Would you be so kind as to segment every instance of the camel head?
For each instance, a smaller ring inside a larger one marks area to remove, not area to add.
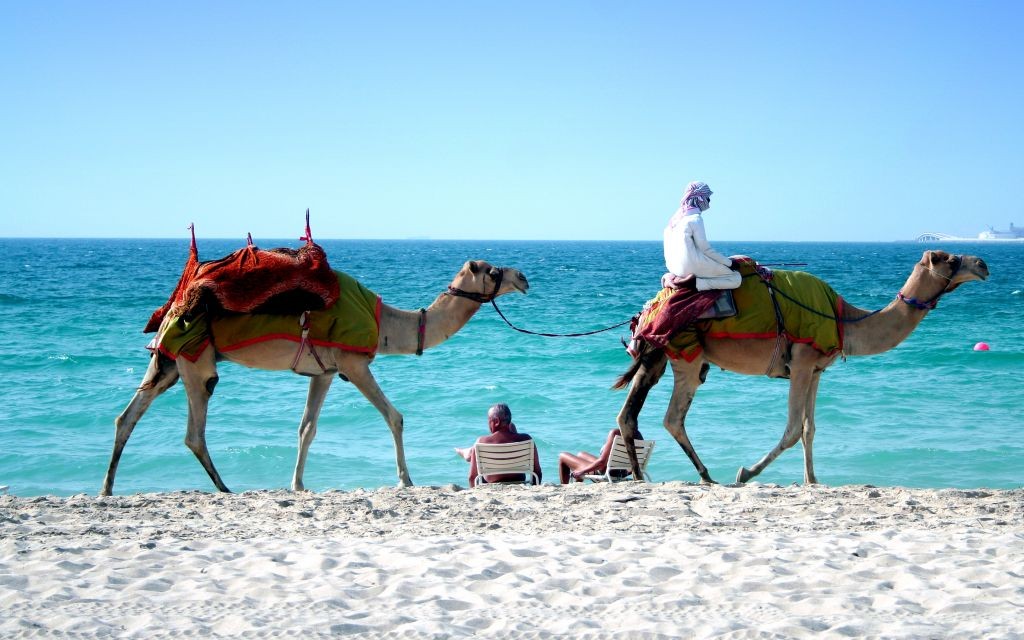
[[[939,277],[940,283],[945,283],[940,293],[944,294],[952,291],[965,282],[976,280],[985,280],[989,275],[989,270],[984,260],[976,256],[962,255],[952,255],[943,251],[935,250],[925,251],[914,271],[916,276],[925,278],[928,273]]]
[[[496,267],[484,261],[478,260],[466,262],[449,287],[449,293],[483,303],[505,294],[517,291],[525,294],[530,286],[527,279],[519,270],[508,267]]]

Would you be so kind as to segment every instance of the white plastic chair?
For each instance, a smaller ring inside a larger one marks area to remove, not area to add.
[[[618,434],[613,441],[608,463],[603,473],[587,474],[584,479],[594,481],[604,481],[613,482],[629,478],[632,474],[630,461],[624,440]],[[646,481],[650,482],[651,478],[646,469],[656,442],[652,440],[634,440],[634,443],[641,474]],[[614,474],[612,472],[623,472]]]
[[[500,474],[524,474],[523,484],[540,484],[540,480],[534,471],[534,444],[531,439],[520,442],[498,444],[478,443],[474,444],[475,457],[477,466],[477,475],[474,481],[474,486],[479,486],[486,483],[485,476]]]

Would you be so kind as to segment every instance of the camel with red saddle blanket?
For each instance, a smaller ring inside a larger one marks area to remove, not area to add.
[[[412,485],[405,458],[403,440],[403,418],[379,387],[368,367],[376,354],[419,354],[449,339],[470,320],[483,303],[510,292],[526,293],[529,287],[526,277],[516,269],[495,267],[483,261],[467,261],[449,286],[425,309],[407,312],[382,303],[377,296],[340,272],[326,271],[329,283],[310,275],[302,255],[294,260],[304,275],[295,276],[292,264],[282,267],[290,280],[302,283],[304,303],[314,302],[317,308],[306,313],[281,314],[282,297],[275,295],[275,314],[210,311],[213,297],[230,303],[237,298],[245,304],[253,298],[218,281],[207,287],[208,263],[198,263],[194,243],[186,272],[168,303],[154,314],[160,321],[146,375],[128,406],[115,421],[116,429],[112,457],[99,495],[111,495],[119,459],[132,431],[154,399],[173,386],[179,378],[183,381],[189,405],[185,444],[192,450],[219,491],[229,492],[214,466],[206,445],[207,406],[218,380],[216,361],[226,360],[257,369],[288,370],[311,377],[306,405],[300,422],[297,459],[291,486],[294,491],[304,490],[303,473],[308,450],[316,433],[318,417],[335,375],[352,383],[383,416],[394,438],[399,484]],[[219,342],[229,323],[233,331],[267,320],[268,314],[297,328],[294,332],[274,332],[224,345]],[[315,333],[318,326],[332,326],[353,310],[369,322],[353,340],[351,332],[339,338]],[[242,264],[257,256],[266,263],[268,256],[251,246],[215,263]],[[309,238],[307,221],[307,247],[319,249]],[[281,253],[269,257],[271,262],[281,262]],[[177,342],[168,338],[172,335],[187,338]],[[296,297],[289,292],[283,292],[294,304]]]
[[[635,477],[640,478],[632,437],[638,427],[638,416],[649,393],[670,363],[675,381],[663,424],[692,462],[703,483],[714,482],[686,435],[685,418],[699,386],[704,382],[711,364],[740,374],[790,378],[787,424],[781,441],[752,467],[740,467],[735,481],[743,483],[760,474],[779,454],[802,440],[804,451],[804,483],[817,483],[813,467],[812,444],[815,432],[814,410],[821,373],[839,357],[869,355],[885,352],[905,340],[944,294],[969,281],[987,279],[988,267],[979,257],[951,255],[941,251],[926,251],[893,302],[877,312],[868,312],[847,304],[826,285],[809,274],[800,274],[817,285],[819,302],[810,305],[799,300],[781,285],[771,288],[750,269],[737,293],[738,318],[697,322],[665,345],[657,347],[642,342],[631,366],[616,382],[612,388],[630,388],[617,420],[631,457]],[[766,319],[760,327],[741,326],[744,315],[759,313]],[[739,299],[749,287],[752,292],[746,309]],[[824,319],[833,323],[831,335],[820,326]],[[796,315],[809,311],[804,321]],[[754,295],[760,295],[759,302],[753,303]]]

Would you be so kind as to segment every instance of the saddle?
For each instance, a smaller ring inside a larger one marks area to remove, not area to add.
[[[154,312],[143,332],[157,332],[166,315],[189,318],[202,311],[216,315],[227,313],[258,313],[293,314],[329,308],[338,300],[340,293],[338,281],[329,264],[325,251],[311,240],[307,212],[306,245],[296,250],[288,248],[260,249],[254,245],[250,235],[246,247],[214,261],[199,262],[193,227],[190,254],[178,283],[168,301]]]
[[[707,310],[697,317],[698,320],[713,319],[720,319],[734,316],[738,313],[735,301],[735,297],[732,290],[720,290],[718,296]]]
[[[736,315],[737,309],[732,290],[719,290],[697,291],[694,275],[679,277],[667,272],[662,279],[663,288],[659,294],[645,305],[644,310],[634,318],[631,325],[632,339],[626,350],[635,357],[639,350],[639,340],[658,348],[664,348],[673,337],[697,321],[730,317]]]
[[[709,294],[718,293],[711,306],[697,316],[695,320],[727,318],[736,315],[737,309],[733,290],[712,290],[705,292]],[[696,292],[696,278],[693,274],[681,277],[671,273],[665,273],[662,278],[662,287],[677,290],[688,290]]]
[[[682,358],[691,363],[702,352],[705,337],[711,336],[715,341],[753,339],[774,341],[775,348],[764,374],[772,377],[787,377],[792,345],[798,343],[808,345],[827,356],[841,353],[843,348],[842,299],[824,282],[810,273],[786,270],[772,270],[748,258],[733,258],[743,278],[741,287],[727,292],[733,297],[737,313],[723,317],[711,317],[718,313],[707,308],[708,317],[689,321],[686,325],[672,323],[672,315],[665,315],[676,295],[681,296],[687,293],[664,288],[646,307],[639,317],[641,323],[649,322],[661,332],[652,336],[653,346],[659,346],[664,335],[670,335],[666,345],[662,348],[671,359]],[[728,298],[718,298],[721,292],[708,292],[723,304]]]

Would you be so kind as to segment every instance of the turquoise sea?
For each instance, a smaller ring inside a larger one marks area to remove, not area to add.
[[[1024,486],[1024,321],[1024,271],[1014,266],[1024,258],[1024,243],[774,243],[716,242],[723,254],[748,254],[764,262],[802,262],[854,305],[873,310],[890,302],[926,248],[983,256],[993,273],[988,282],[968,283],[946,297],[908,340],[886,354],[837,362],[824,376],[818,401],[815,464],[821,483],[922,487],[1007,488]],[[97,493],[109,459],[115,418],[129,401],[147,365],[149,336],[141,331],[151,312],[169,297],[187,257],[188,239],[174,240],[0,239],[0,482],[16,495]],[[488,305],[458,335],[422,356],[381,356],[373,366],[379,383],[405,417],[407,457],[415,484],[466,484],[466,464],[452,452],[486,431],[486,408],[500,400],[510,404],[517,427],[537,438],[546,482],[557,482],[557,452],[596,449],[613,423],[625,395],[608,387],[630,362],[620,343],[628,328],[580,338],[540,338],[511,331]],[[625,321],[656,293],[663,268],[660,242],[358,241],[321,241],[334,267],[352,274],[394,306],[415,310],[430,303],[468,258],[521,269],[531,281],[530,294],[501,297],[498,304],[513,323],[537,332],[584,332]],[[286,488],[290,482],[307,379],[288,373],[254,371],[224,362],[210,411],[207,442],[221,475],[233,490]],[[719,482],[731,482],[738,467],[754,463],[780,439],[785,422],[788,382],[713,370],[695,398],[687,429],[702,459]],[[353,387],[339,380],[330,391],[306,470],[306,487],[317,491],[395,485],[396,478],[391,435],[380,416]],[[180,384],[157,400],[137,427],[120,463],[115,494],[214,488],[184,443],[185,397]],[[640,420],[645,437],[659,441],[649,470],[656,481],[698,479],[689,461],[660,425],[670,388],[670,373],[650,396]],[[758,480],[783,485],[802,481],[802,448],[798,445],[780,457]],[[214,259],[243,246],[244,240],[199,240],[201,259]],[[261,247],[298,246],[298,241],[261,240]],[[972,351],[980,340],[992,346],[989,352]]]

